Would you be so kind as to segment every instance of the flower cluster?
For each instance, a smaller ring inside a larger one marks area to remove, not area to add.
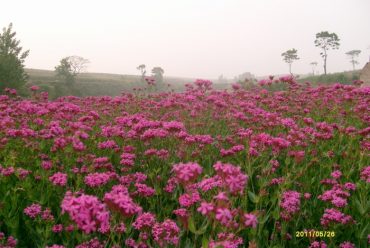
[[[244,174],[241,170],[241,168],[228,163],[224,164],[220,162],[215,163],[213,167],[218,175],[222,182],[222,186],[226,189],[232,194],[238,194],[236,193],[242,194],[246,185],[248,180],[248,176]]]
[[[133,215],[138,214],[142,212],[142,208],[134,202],[132,198],[130,196],[127,188],[121,185],[116,185],[114,186],[113,186],[112,190],[104,195],[104,200],[108,207],[111,209],[120,213],[124,216],[129,217]]]
[[[110,222],[109,224],[110,215],[109,211],[106,209],[106,205],[100,202],[98,198],[94,196],[82,194],[79,196],[74,196],[69,190],[65,195],[65,196],[61,204],[62,213],[68,213],[70,217],[77,225],[82,231],[88,234],[89,233],[97,231],[104,233],[108,232],[110,229]]]
[[[182,185],[186,185],[195,181],[202,172],[202,168],[199,164],[190,162],[188,163],[181,163],[173,165],[172,170],[178,182],[184,184]]]
[[[157,244],[161,247],[166,247],[169,245],[178,245],[179,239],[179,234],[180,230],[176,223],[170,219],[166,219],[165,221],[161,223],[157,223],[153,226],[152,233],[153,237]]]
[[[280,207],[284,210],[281,214],[283,219],[288,220],[290,220],[293,214],[297,213],[299,211],[300,207],[300,201],[301,195],[299,192],[295,191],[285,191],[284,193],[283,191],[282,198],[280,203]]]
[[[56,173],[49,177],[49,180],[55,185],[61,186],[65,186],[67,183],[67,178],[68,178],[67,174],[59,172]]]

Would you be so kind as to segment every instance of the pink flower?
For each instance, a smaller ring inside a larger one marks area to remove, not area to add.
[[[346,191],[343,190],[343,186],[339,184],[334,184],[336,185],[333,185],[332,189],[325,191],[323,194],[318,196],[318,199],[325,201],[329,201],[335,206],[339,208],[347,206],[347,199],[350,195],[350,193]],[[352,185],[348,186],[353,188],[353,186]]]
[[[239,237],[232,233],[219,233],[217,236],[218,241],[211,240],[209,244],[209,248],[216,248],[220,247],[229,248],[238,248],[240,244],[241,246],[243,243],[243,239]]]
[[[123,153],[122,155],[121,153],[120,159],[121,157],[120,164],[122,165],[129,166],[127,167],[132,167],[135,163],[135,161],[136,155],[131,153]]]
[[[361,171],[360,176],[360,178],[368,183],[370,183],[370,166],[366,166],[368,167],[364,167]]]
[[[15,169],[12,167],[6,167],[8,168],[3,168],[0,170],[2,175],[5,176],[10,176],[14,174],[15,173]]]
[[[348,190],[352,190],[352,191],[356,190],[356,185],[352,183],[348,182],[346,184],[345,182],[344,188]]]
[[[232,221],[233,217],[229,209],[225,208],[218,208],[216,211],[216,216],[215,216],[218,221],[223,225],[227,225]]]
[[[198,183],[198,187],[204,192],[206,192],[214,188],[216,188],[220,186],[222,186],[222,182],[219,176],[215,176],[210,178],[205,178],[200,182]]]
[[[304,193],[304,198],[307,200],[311,198],[311,194],[309,193]]]
[[[136,190],[135,194],[136,193],[141,196],[145,197],[149,197],[154,195],[155,194],[155,190],[152,188],[144,184],[138,183],[135,184]]]
[[[243,222],[246,227],[251,227],[256,228],[258,223],[257,218],[254,214],[249,214],[247,213],[243,215],[244,219],[244,222]]]
[[[46,209],[42,212],[41,217],[42,219],[48,221],[52,221],[54,220],[54,216],[52,214],[51,210],[48,208]]]
[[[171,121],[169,122],[163,122],[162,124],[163,128],[167,130],[168,131],[180,131],[185,129],[184,124],[182,122],[176,121]]]
[[[98,231],[102,233],[105,233],[109,231],[110,227],[109,219],[110,215],[106,208],[106,205],[100,202],[97,197],[83,194],[77,197],[72,195],[72,193],[68,191],[65,195],[61,205],[62,213],[67,212],[72,220],[74,221],[81,230],[88,234],[92,232]]]
[[[224,164],[220,162],[217,162],[213,167],[216,171],[217,175],[219,176],[223,183],[223,187],[227,189],[232,194],[238,194],[236,193],[242,194],[246,185],[248,180],[248,176],[243,173],[242,174],[241,168],[228,163]]]
[[[239,90],[241,87],[242,86],[238,83],[234,83],[233,85],[232,83],[232,88],[235,90]]]
[[[187,193],[184,194],[179,197],[179,202],[182,207],[189,207],[195,203],[199,201],[200,201],[200,196],[198,192],[194,192],[189,194]]]
[[[114,173],[108,172],[105,172],[101,173],[91,173],[86,176],[85,176],[84,180],[85,184],[89,186],[90,187],[98,187],[107,184],[111,179],[114,175]]]
[[[343,213],[336,209],[330,208],[332,209],[325,209],[325,211],[323,215],[320,220],[320,221],[323,226],[327,226],[331,223],[336,223],[347,224],[353,221],[352,217],[348,215],[343,214]]]
[[[50,170],[52,167],[52,162],[50,161],[42,161],[41,165],[43,169],[48,170]]]
[[[65,186],[67,182],[67,174],[59,172],[56,173],[49,177],[49,179],[54,185]]]
[[[320,241],[315,241],[311,243],[309,247],[310,248],[327,248],[327,246],[325,242],[323,241],[318,242]]]
[[[161,223],[156,223],[153,227],[152,232],[154,239],[159,246],[162,247],[166,247],[171,244],[177,246],[179,241],[179,234],[180,230],[179,228],[174,221],[168,219]]]
[[[41,205],[37,204],[33,204],[24,209],[24,213],[28,216],[33,219],[37,217],[37,216],[41,214]]]
[[[184,208],[179,208],[181,209],[177,209],[172,212],[179,217],[184,218],[186,218],[186,220],[189,216],[188,210]]]
[[[293,191],[285,191],[282,196],[282,200],[280,204],[280,208],[281,207],[287,212],[291,214],[297,213],[299,211],[300,205],[300,199],[301,195],[299,192]]]
[[[226,193],[224,192],[220,192],[215,196],[212,198],[218,201],[228,201],[229,199]]]
[[[132,225],[134,228],[141,231],[141,230],[145,230],[145,229],[149,230],[152,228],[156,221],[155,219],[155,215],[151,213],[147,212],[149,213],[143,213],[137,217],[133,224]]]
[[[341,171],[337,170],[335,170],[335,171],[331,173],[331,176],[336,179],[339,179],[342,175]]]
[[[126,227],[124,223],[122,222],[118,224],[114,227],[114,231],[120,234],[126,232]]]
[[[96,237],[92,239],[76,246],[75,248],[104,248],[105,246],[105,244],[100,242],[98,238],[97,239]]]
[[[340,244],[339,247],[342,248],[355,248],[355,245],[352,243],[348,242],[344,242]]]
[[[200,206],[200,207],[197,208],[198,213],[199,212],[203,215],[207,215],[212,211],[214,210],[214,207],[212,203],[202,202]]]
[[[113,210],[120,212],[123,215],[127,217],[137,214],[142,212],[142,208],[134,202],[130,196],[129,196],[127,188],[121,185],[116,185],[112,187],[112,190],[104,195],[104,200],[109,207]]]
[[[59,233],[63,231],[63,225],[61,224],[56,224],[58,225],[54,225],[52,228],[52,231],[55,233]]]
[[[339,208],[345,207],[347,204],[347,200],[343,198],[334,196],[331,202],[333,205]]]
[[[30,89],[31,91],[35,91],[39,90],[39,87],[35,85],[31,86]]]
[[[181,163],[173,165],[172,171],[175,175],[178,181],[179,182],[185,185],[186,185],[196,180],[198,176],[202,173],[202,167],[196,163],[188,162],[190,163]]]

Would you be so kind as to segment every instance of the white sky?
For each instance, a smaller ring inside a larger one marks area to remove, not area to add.
[[[138,74],[136,67],[143,62],[150,69],[155,66],[161,66],[165,71],[165,75],[191,77],[216,78],[221,74],[230,78],[247,71],[259,76],[263,75],[288,73],[288,67],[282,60],[281,53],[295,47],[301,60],[293,63],[292,69],[294,73],[311,73],[310,61],[320,62],[316,70],[323,71],[319,48],[314,47],[315,33],[322,31],[336,32],[341,40],[340,50],[330,51],[328,57],[328,72],[348,70],[352,68],[344,52],[355,49],[361,49],[359,69],[369,60],[370,50],[370,0],[129,0],[107,0],[103,1],[67,0],[60,1],[52,0],[45,1],[37,0],[0,0],[0,26],[5,28],[11,21],[23,47],[30,50],[30,54],[26,61],[27,68],[54,69],[62,57],[73,55],[79,55],[91,61],[87,71],[126,74]]]

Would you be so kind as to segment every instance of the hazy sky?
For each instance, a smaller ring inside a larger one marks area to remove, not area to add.
[[[148,67],[161,66],[165,71],[165,75],[204,78],[216,78],[221,74],[229,78],[247,71],[256,75],[281,74],[288,72],[288,67],[282,60],[281,53],[295,47],[301,60],[293,63],[292,70],[296,73],[307,73],[311,71],[310,61],[320,62],[316,70],[323,71],[319,48],[314,46],[315,33],[322,31],[336,32],[341,40],[340,50],[330,51],[328,57],[328,72],[351,70],[351,65],[344,52],[355,49],[362,50],[358,67],[362,68],[369,59],[370,53],[370,0],[135,0],[107,0],[103,1],[65,0],[61,1],[51,0],[46,1],[36,0],[1,0],[0,24],[2,28],[12,22],[23,47],[31,50],[26,62],[27,68],[54,69],[62,57],[73,55],[79,55],[91,61],[87,71],[126,74],[138,74],[136,67],[143,62]]]

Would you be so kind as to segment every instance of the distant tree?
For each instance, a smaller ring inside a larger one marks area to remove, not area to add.
[[[70,57],[66,57],[61,60],[59,65],[55,67],[55,71],[57,75],[57,77],[62,78],[67,84],[71,84],[75,83],[76,78],[78,74],[79,74],[85,70],[89,62],[88,60],[78,56],[68,56]]]
[[[315,60],[314,62],[311,62],[310,64],[312,67],[312,74],[315,75],[315,69],[318,64]]]
[[[329,33],[328,31],[323,31],[321,32],[316,34],[316,39],[314,42],[316,47],[319,47],[324,51],[320,53],[320,54],[324,61],[324,73],[326,76],[327,72],[327,54],[328,50],[333,49],[339,49],[340,42],[339,44],[340,39],[338,38],[337,34],[333,33]]]
[[[292,74],[291,71],[291,67],[292,63],[296,60],[299,60],[299,58],[297,54],[297,50],[293,48],[293,49],[288,50],[280,55],[283,56],[283,60],[289,65],[289,73]]]
[[[11,31],[13,26],[11,22],[7,28],[3,27],[3,33],[0,34],[0,91],[6,87],[18,89],[22,86],[27,82],[28,76],[24,70],[24,62],[29,53],[29,50],[22,52],[22,48],[20,45],[20,41],[15,39],[16,32]]]
[[[141,75],[141,79],[144,83],[145,79],[146,72],[146,68],[145,64],[142,64],[138,66],[137,69],[138,70],[140,71]]]
[[[224,74],[221,74],[218,78],[218,83],[227,83],[228,81],[228,79],[227,78],[222,75]]]
[[[160,67],[155,67],[152,69],[152,73],[154,77],[157,84],[162,84],[163,82],[163,78],[164,70]]]
[[[347,54],[345,55],[349,56],[350,60],[350,62],[353,66],[353,70],[355,70],[355,65],[360,63],[357,60],[358,57],[361,52],[361,50],[352,50],[345,53]]]

